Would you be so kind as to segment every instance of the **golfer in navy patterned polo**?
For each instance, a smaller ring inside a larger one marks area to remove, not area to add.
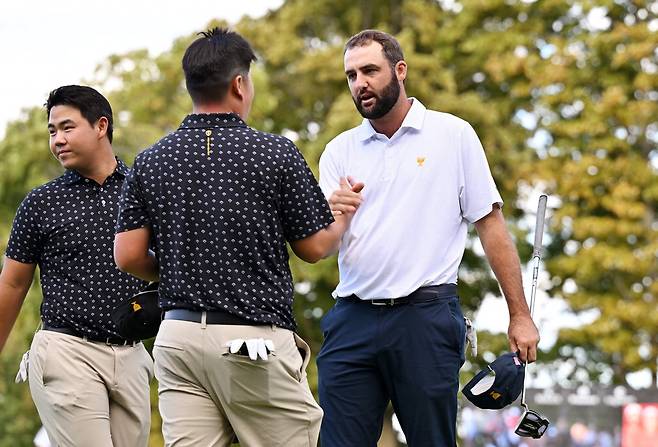
[[[154,348],[165,445],[206,446],[228,446],[236,434],[243,446],[317,446],[322,411],[309,390],[305,370],[311,353],[307,344],[293,332],[295,328],[292,312],[293,290],[286,241],[300,258],[313,262],[335,251],[348,223],[345,216],[337,216],[335,222],[320,188],[297,148],[286,138],[254,130],[245,124],[255,92],[248,69],[255,56],[250,46],[240,35],[218,28],[205,33],[188,48],[183,59],[187,87],[193,101],[193,111],[176,130],[139,155],[123,193],[115,243],[115,258],[120,268],[148,280],[160,279],[160,304],[166,312]],[[147,249],[152,238],[158,247],[158,257]]]
[[[30,350],[29,365],[30,392],[53,445],[66,446],[136,447],[147,445],[150,422],[149,382],[152,375],[152,361],[142,343],[119,338],[110,316],[111,309],[138,291],[143,282],[119,271],[113,263],[112,245],[120,192],[128,167],[114,157],[112,146],[112,110],[107,100],[93,88],[81,86],[64,86],[52,91],[46,103],[51,152],[66,170],[64,175],[31,191],[21,204],[15,218],[0,279],[0,351],[14,323],[38,265],[43,293],[41,309],[42,329],[35,336]]]

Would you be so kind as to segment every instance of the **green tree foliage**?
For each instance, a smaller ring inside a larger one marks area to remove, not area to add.
[[[257,94],[249,124],[263,130],[282,133],[295,141],[314,171],[324,146],[331,138],[361,121],[349,95],[342,66],[344,41],[363,28],[379,28],[395,34],[401,41],[410,70],[406,90],[430,108],[456,114],[472,123],[484,145],[495,178],[506,203],[504,210],[524,263],[530,256],[527,198],[535,188],[547,192],[558,205],[549,224],[550,244],[545,257],[551,280],[549,294],[564,298],[575,312],[595,311],[593,323],[583,328],[563,330],[554,350],[541,356],[571,366],[573,380],[611,380],[624,383],[627,373],[649,368],[655,376],[658,317],[656,312],[658,232],[657,127],[657,3],[620,0],[462,0],[404,0],[314,1],[288,0],[278,9],[259,19],[245,18],[234,27],[250,40],[260,57],[253,70]],[[177,38],[169,51],[155,56],[142,49],[103,60],[90,83],[108,95],[115,111],[115,151],[130,164],[135,154],[175,128],[191,108],[180,67],[183,50],[196,36]],[[61,172],[48,153],[45,113],[36,107],[10,126],[0,145],[0,244],[5,244],[15,209],[28,190]],[[34,287],[0,361],[0,446],[27,445],[38,424],[26,387],[12,384],[14,369],[38,321],[39,290]],[[330,294],[338,279],[335,258],[308,265],[290,255],[297,286],[295,312],[300,332],[317,354],[322,338],[318,320],[332,305]],[[466,314],[474,314],[486,293],[500,294],[475,239],[469,243],[460,272],[460,295]],[[504,335],[480,334],[481,350],[496,354],[507,349]],[[155,393],[152,445],[161,445]],[[467,364],[465,375],[482,365],[482,357]],[[317,384],[313,361],[309,370],[312,387]]]
[[[606,20],[597,21],[589,3],[565,11],[555,7],[545,12],[554,32],[544,38],[544,74],[534,87],[532,113],[539,118],[534,131],[540,142],[536,147],[541,158],[540,169],[548,189],[563,202],[553,218],[554,238],[548,263],[554,286],[551,293],[564,296],[575,312],[594,311],[595,320],[583,328],[563,330],[555,350],[567,356],[578,347],[591,354],[570,362],[574,377],[585,377],[584,372],[605,374],[607,380],[622,384],[630,371],[649,370],[655,386],[658,351],[658,316],[656,299],[658,295],[658,153],[655,146],[658,140],[658,3],[609,1],[600,4],[607,9]]]
[[[4,252],[14,214],[19,203],[30,189],[45,182],[60,172],[48,149],[45,111],[34,107],[25,114],[25,118],[10,124],[7,129],[5,138],[0,142],[0,151],[3,161],[0,165],[0,249]],[[33,437],[40,425],[26,384],[17,385],[13,382],[21,356],[29,347],[33,334],[39,323],[39,308],[41,297],[38,283],[36,279],[23,306],[22,313],[14,328],[12,335],[0,356],[0,447],[30,446]]]

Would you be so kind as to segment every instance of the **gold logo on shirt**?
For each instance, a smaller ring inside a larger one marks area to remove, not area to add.
[[[142,309],[141,305],[139,304],[135,301],[134,301],[132,302],[131,302],[133,310],[133,312],[136,312]]]
[[[419,167],[423,167],[424,163],[426,159],[425,157],[417,157],[416,160],[417,164]]]
[[[207,138],[207,156],[210,156],[211,152],[210,146],[211,144],[211,138],[212,132],[211,130],[207,130],[206,129],[205,134]]]

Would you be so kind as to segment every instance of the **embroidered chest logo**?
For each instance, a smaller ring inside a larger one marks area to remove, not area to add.
[[[426,157],[417,157],[416,160],[418,167],[423,167],[426,159]]]

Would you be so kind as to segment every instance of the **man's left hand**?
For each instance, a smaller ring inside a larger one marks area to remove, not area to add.
[[[508,336],[511,352],[518,352],[521,360],[525,362],[531,363],[537,360],[537,346],[540,338],[537,328],[529,315],[522,315],[520,316],[515,316],[511,318],[508,330]]]

